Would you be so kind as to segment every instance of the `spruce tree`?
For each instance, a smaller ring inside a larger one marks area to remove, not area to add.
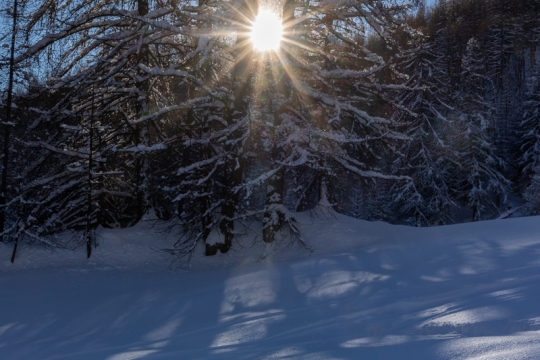
[[[495,211],[499,202],[506,203],[509,182],[501,173],[504,163],[502,159],[498,157],[493,142],[496,126],[493,107],[486,97],[486,88],[489,84],[489,80],[485,75],[485,63],[477,40],[473,37],[468,43],[462,63],[462,85],[458,99],[460,106],[457,114],[455,140],[459,147],[459,156],[461,160],[457,169],[455,189],[458,198],[466,202],[472,212],[472,221],[479,221],[483,213],[490,208]]]
[[[443,64],[443,53],[438,51],[436,42],[430,43],[422,33],[416,33],[411,40],[411,47],[402,57],[401,67],[410,75],[399,94],[399,106],[395,113],[396,118],[403,126],[408,137],[400,150],[400,158],[395,164],[397,172],[407,174],[412,178],[412,182],[398,183],[391,189],[395,215],[417,226],[435,225],[447,222],[450,216],[449,207],[454,204],[450,191],[450,171],[453,160],[453,153],[446,135],[449,125],[447,114],[451,108],[452,101],[450,88],[446,81],[448,77]]]
[[[525,199],[534,213],[540,212],[540,119],[540,66],[537,62],[529,79],[527,95],[524,107],[523,119],[521,123],[520,134],[523,140],[521,147],[521,151],[522,155],[520,163],[522,171],[523,195]]]

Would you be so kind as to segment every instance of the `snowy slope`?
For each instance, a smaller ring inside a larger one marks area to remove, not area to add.
[[[120,230],[100,230],[101,243],[89,261],[84,258],[84,250],[51,252],[37,248],[22,248],[14,265],[9,262],[11,248],[0,243],[0,359],[312,359],[540,359],[540,222],[538,217],[502,220],[423,229],[360,221],[338,215],[333,220],[319,219],[312,223],[308,216],[302,218],[304,231],[314,253],[292,246],[267,249],[246,236],[231,254],[208,258],[198,254],[192,259],[191,270],[169,269],[162,252],[149,250],[170,246],[173,241],[146,225]]]

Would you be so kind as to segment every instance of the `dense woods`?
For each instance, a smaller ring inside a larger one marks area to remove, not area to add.
[[[540,0],[441,0],[429,9],[421,2],[361,0],[355,2],[223,0],[53,1],[14,0],[2,2],[2,24],[0,42],[2,144],[3,154],[0,205],[0,230],[3,241],[61,246],[54,235],[72,230],[77,244],[86,246],[88,258],[97,242],[94,231],[99,227],[132,227],[151,211],[168,223],[177,240],[169,252],[177,256],[190,256],[199,242],[205,243],[207,256],[228,251],[245,228],[257,229],[260,241],[268,243],[285,239],[307,245],[297,227],[296,211],[337,212],[364,219],[423,226],[451,223],[464,212],[473,221],[497,217],[523,204],[522,213],[540,213]],[[284,22],[284,37],[280,51],[262,53],[253,49],[248,32],[259,8],[277,8]]]

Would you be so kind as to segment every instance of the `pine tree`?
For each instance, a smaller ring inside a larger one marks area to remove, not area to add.
[[[25,171],[29,176],[25,188],[26,210],[36,221],[28,228],[39,237],[67,230],[80,230],[84,233],[89,254],[94,241],[90,235],[97,226],[133,225],[152,204],[158,216],[179,230],[179,239],[171,253],[190,256],[200,241],[205,242],[207,255],[228,251],[246,219],[261,223],[263,240],[269,243],[286,227],[302,242],[292,211],[284,201],[286,194],[295,193],[296,209],[308,208],[307,204],[328,209],[339,203],[343,176],[353,175],[363,182],[382,181],[386,186],[393,181],[406,181],[410,178],[390,173],[389,160],[395,152],[394,141],[404,140],[397,123],[389,118],[395,79],[405,76],[397,70],[395,56],[401,49],[396,38],[402,26],[404,7],[368,1],[352,4],[324,3],[302,7],[304,15],[294,19],[298,4],[286,1],[284,12],[287,32],[281,53],[267,57],[254,53],[249,38],[250,19],[254,19],[258,5],[250,0],[231,3],[200,1],[197,6],[175,3],[153,3],[140,0],[120,8],[106,1],[99,0],[57,8],[53,1],[44,8],[55,18],[44,37],[28,48],[18,61],[39,57],[50,49],[48,91],[57,93],[58,101],[33,121],[27,147],[38,155]],[[71,50],[60,53],[53,51],[68,42]],[[235,38],[222,29],[234,29]]]
[[[523,140],[521,147],[522,157],[520,163],[523,178],[524,198],[529,204],[534,213],[540,211],[540,123],[540,66],[537,62],[528,82],[528,86],[527,97],[524,106],[523,120],[521,123],[520,134]]]
[[[443,64],[442,53],[437,51],[437,43],[429,43],[422,33],[416,33],[411,40],[411,48],[402,57],[403,61],[402,68],[410,75],[399,95],[399,109],[394,114],[403,125],[409,138],[399,152],[402,156],[396,164],[398,172],[407,174],[414,180],[400,185],[404,187],[394,186],[392,190],[394,212],[417,226],[433,225],[445,223],[450,217],[449,208],[454,202],[450,193],[450,170],[453,159],[451,146],[447,141],[445,134],[449,124],[446,115],[451,108],[452,100],[449,86],[446,82],[448,78]]]
[[[496,126],[494,118],[494,109],[486,98],[486,88],[489,82],[485,75],[485,61],[482,57],[477,39],[473,38],[468,41],[467,50],[462,62],[462,87],[460,91],[458,100],[460,104],[457,122],[456,140],[459,146],[460,161],[456,176],[458,180],[455,186],[457,197],[465,201],[472,211],[472,221],[478,221],[487,208],[497,209],[498,200],[506,201],[509,182],[500,171],[504,164],[503,160],[498,157],[493,142]]]
[[[95,242],[92,233],[97,226],[131,225],[139,221],[147,206],[145,191],[148,187],[146,155],[166,148],[162,126],[172,119],[170,114],[186,106],[170,106],[170,86],[158,70],[155,76],[153,68],[166,68],[178,54],[173,37],[178,28],[173,24],[174,8],[149,10],[147,1],[139,1],[135,12],[116,8],[112,3],[97,1],[93,3],[75,4],[62,10],[52,11],[56,17],[49,27],[53,30],[19,57],[18,62],[32,57],[69,41],[71,50],[53,57],[51,66],[54,77],[49,80],[50,89],[62,94],[56,105],[42,114],[32,126],[34,139],[27,144],[44,152],[27,172],[35,177],[28,179],[27,196],[33,198],[28,202],[33,218],[38,219],[33,233],[45,235],[69,229],[84,231],[88,257]],[[56,189],[51,192],[33,190],[37,183]],[[72,18],[69,22],[58,21],[65,16]],[[43,133],[37,132],[44,127],[50,130]]]
[[[13,102],[15,63],[15,49],[17,32],[19,4],[18,0],[15,0],[13,4],[11,37],[9,47],[9,69],[7,95],[5,107],[6,109],[5,117],[3,120],[3,149],[2,168],[0,188],[0,239],[3,243],[4,239],[6,220],[6,209],[8,193],[8,172],[10,152],[11,128],[14,124],[12,117],[13,107]],[[13,262],[17,246],[16,242],[14,250],[11,260]]]
[[[249,41],[248,19],[253,19],[257,10],[256,2],[240,1],[231,8],[222,7],[220,3],[200,3],[199,11],[208,14],[214,14],[201,27],[193,59],[198,61],[187,68],[194,87],[187,86],[182,90],[190,100],[188,111],[181,121],[182,132],[179,136],[183,153],[175,174],[177,179],[171,178],[169,191],[178,194],[173,200],[176,204],[180,237],[171,253],[181,256],[190,256],[199,241],[206,242],[206,255],[214,255],[218,251],[227,252],[238,233],[238,221],[245,217],[246,209],[242,206],[241,195],[244,190],[246,160],[249,156],[246,147],[251,135],[250,118],[250,108],[253,78],[252,46]],[[230,45],[230,39],[222,34],[211,36],[213,27],[234,27],[238,34],[234,45]],[[213,230],[215,236],[208,238]]]
[[[397,179],[385,172],[383,154],[392,151],[390,143],[402,137],[396,129],[395,123],[379,115],[380,108],[391,104],[386,96],[389,92],[386,81],[401,76],[392,65],[393,57],[385,52],[390,48],[399,51],[399,47],[394,37],[400,25],[399,10],[395,8],[385,9],[382,4],[367,2],[335,8],[329,4],[312,11],[322,14],[305,23],[305,47],[295,49],[293,66],[297,70],[294,79],[297,105],[291,106],[294,131],[291,166],[304,169],[303,184],[299,184],[299,200],[305,199],[313,186],[317,187],[318,200],[314,203],[329,205],[335,201],[332,186],[339,184],[339,175],[346,171],[364,181],[375,179]],[[373,45],[364,41],[368,31],[373,31],[372,36],[378,43]],[[340,20],[342,12],[348,12],[348,20]]]

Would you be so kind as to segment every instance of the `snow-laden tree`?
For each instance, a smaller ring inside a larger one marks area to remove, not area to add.
[[[249,21],[253,19],[257,11],[256,2],[237,1],[228,6],[223,3],[200,3],[198,28],[195,32],[196,47],[192,64],[185,68],[193,85],[182,84],[183,94],[187,98],[188,111],[176,121],[177,132],[171,145],[181,150],[182,155],[173,162],[177,168],[166,176],[168,185],[166,189],[176,206],[180,237],[171,253],[179,255],[190,255],[199,241],[206,242],[206,255],[213,255],[219,250],[227,253],[239,231],[238,222],[243,213],[240,200],[246,157],[245,147],[250,135],[250,114],[248,109],[250,101],[252,81],[252,47],[249,41]],[[212,239],[208,238],[213,231]]]
[[[55,105],[42,113],[31,126],[34,138],[27,141],[27,146],[42,150],[43,156],[36,157],[36,161],[46,161],[31,166],[34,177],[28,178],[28,210],[37,221],[35,234],[50,234],[69,229],[84,230],[89,257],[94,239],[92,233],[96,226],[123,226],[136,223],[149,206],[145,192],[149,181],[147,154],[166,148],[162,128],[172,120],[172,113],[186,109],[186,105],[175,106],[169,94],[174,90],[161,73],[154,75],[152,68],[167,68],[174,73],[169,64],[176,59],[185,60],[190,49],[177,40],[182,34],[181,25],[189,22],[189,18],[182,20],[177,16],[175,7],[149,9],[148,1],[140,1],[124,9],[118,8],[116,2],[102,1],[76,3],[45,2],[38,11],[54,13],[53,19],[45,24],[49,27],[47,34],[20,56],[18,62],[40,56],[46,51],[54,52],[47,68],[51,75],[48,80],[48,89],[61,95]],[[35,183],[55,191],[31,191]],[[68,44],[67,49],[59,54],[55,50]]]
[[[524,101],[526,86],[527,68],[526,61],[530,53],[530,45],[535,46],[531,36],[534,32],[534,22],[529,17],[537,18],[533,11],[533,6],[536,0],[530,1],[517,0],[512,2],[497,0],[489,0],[484,10],[485,16],[485,31],[477,36],[481,44],[486,63],[485,73],[491,80],[493,84],[489,96],[494,106],[497,124],[497,136],[495,142],[499,156],[506,159],[508,165],[504,172],[507,177],[513,179],[519,179],[519,171],[518,166],[520,154],[519,146],[520,141],[516,131],[519,127],[523,114],[522,105]]]
[[[452,93],[447,83],[448,77],[444,66],[443,53],[438,51],[436,41],[430,43],[422,33],[413,33],[408,51],[402,55],[402,70],[410,75],[399,94],[399,101],[395,116],[404,127],[408,137],[399,152],[401,156],[395,163],[398,172],[409,175],[414,181],[395,184],[391,191],[395,208],[393,210],[397,216],[417,226],[435,225],[445,223],[450,216],[449,209],[453,202],[450,192],[450,169],[453,162],[453,152],[446,135],[449,124],[447,115],[452,108]]]
[[[461,86],[458,98],[459,108],[455,119],[456,128],[454,134],[459,153],[459,164],[454,175],[457,181],[454,189],[458,199],[464,202],[471,208],[473,221],[478,221],[487,209],[497,210],[498,202],[506,202],[509,181],[500,173],[505,163],[498,157],[494,143],[496,128],[493,106],[486,97],[486,88],[490,85],[489,80],[485,75],[485,61],[482,56],[478,42],[475,38],[471,38],[468,43],[466,52],[462,61]]]
[[[396,79],[404,79],[395,66],[395,57],[400,48],[397,39],[405,8],[396,4],[367,1],[352,3],[323,2],[304,5],[289,1],[284,4],[285,33],[282,48],[277,53],[255,53],[248,33],[258,8],[257,1],[173,2],[140,1],[120,4],[103,0],[80,2],[45,2],[38,11],[50,13],[52,21],[45,23],[48,32],[17,60],[40,59],[47,51],[47,91],[57,97],[53,106],[38,111],[25,144],[34,155],[23,184],[27,229],[39,238],[66,230],[83,230],[89,256],[96,226],[122,226],[135,224],[149,207],[179,230],[179,239],[171,253],[189,256],[200,241],[205,242],[207,255],[228,251],[237,235],[245,230],[244,221],[257,221],[263,241],[273,242],[286,227],[301,240],[291,207],[284,203],[285,194],[292,194],[299,210],[312,200],[319,208],[330,209],[337,201],[342,176],[355,176],[361,181],[408,181],[407,177],[389,173],[394,141],[405,139],[388,113]],[[369,33],[376,41],[366,42]],[[56,51],[69,43],[64,52]]]
[[[524,197],[531,207],[534,212],[540,211],[540,65],[537,63],[534,67],[528,82],[528,88],[526,100],[524,104],[523,120],[521,121],[520,134],[522,139],[521,152],[522,155],[520,163],[523,179]]]
[[[298,187],[298,201],[302,201],[312,186],[316,186],[320,205],[327,206],[336,200],[329,191],[339,183],[339,176],[358,176],[361,182],[373,179],[391,179],[383,170],[386,154],[391,152],[391,143],[403,137],[396,130],[395,123],[385,117],[381,108],[389,107],[390,101],[387,96],[391,87],[390,82],[402,77],[393,66],[394,57],[386,52],[389,48],[400,51],[395,39],[400,24],[399,14],[402,9],[390,6],[386,8],[382,3],[361,2],[353,4],[344,3],[337,6],[322,2],[321,7],[313,7],[295,41],[302,46],[292,47],[290,65],[294,70],[291,76],[294,87],[290,101],[284,104],[287,111],[282,117],[288,118],[291,155],[290,166],[294,168],[306,168],[304,177]],[[372,36],[381,46],[371,48],[365,40],[368,32],[372,32]]]
[[[368,29],[375,31],[386,47],[397,47],[393,38],[401,8],[385,6],[371,2],[311,5],[303,8],[303,15],[293,16],[298,4],[286,2],[284,12],[286,35],[278,54],[253,52],[244,31],[250,26],[248,20],[254,18],[256,5],[247,3],[234,10],[242,17],[222,16],[218,19],[233,18],[238,36],[232,41],[211,32],[207,45],[222,59],[231,59],[233,65],[222,67],[217,76],[204,82],[208,89],[193,105],[185,121],[201,130],[183,133],[183,143],[191,159],[186,159],[177,172],[179,183],[167,185],[168,190],[180,191],[176,199],[184,236],[173,251],[177,254],[193,251],[198,240],[213,234],[207,245],[207,254],[228,250],[232,240],[242,229],[236,227],[249,218],[262,222],[262,240],[272,243],[280,231],[287,228],[298,235],[293,213],[284,203],[285,194],[292,188],[300,209],[308,194],[317,194],[315,204],[330,208],[333,201],[331,191],[341,176],[353,175],[363,179],[395,179],[399,177],[385,174],[380,168],[388,143],[401,136],[395,129],[392,121],[374,114],[375,103],[383,99],[389,85],[377,78],[386,71],[387,79],[398,75],[390,66],[392,60],[369,50],[364,41]],[[295,183],[285,183],[285,178],[299,180]],[[221,22],[212,22],[218,28],[227,25]],[[216,6],[208,11],[220,11]],[[211,56],[203,61],[211,62]]]
[[[27,162],[26,152],[21,144],[27,134],[23,120],[33,115],[31,109],[35,94],[30,93],[35,87],[37,72],[33,71],[31,61],[19,61],[18,58],[27,46],[30,38],[36,34],[37,23],[45,17],[47,13],[36,11],[39,4],[25,0],[5,0],[0,3],[0,87],[1,92],[0,101],[2,129],[1,146],[3,150],[2,155],[2,166],[0,186],[0,241],[14,241],[14,249],[11,259],[13,263],[19,239],[26,234],[21,217],[21,187],[25,179],[22,174],[22,169]]]
[[[0,239],[3,243],[5,235],[8,189],[8,174],[10,151],[11,129],[14,124],[12,116],[13,110],[13,102],[15,63],[15,50],[17,31],[19,10],[19,1],[15,0],[13,4],[13,9],[11,13],[12,21],[11,32],[10,37],[6,36],[10,41],[5,47],[9,48],[9,54],[6,58],[8,64],[7,94],[4,106],[5,108],[5,114],[2,114],[3,135],[3,144],[2,169],[0,183]]]

